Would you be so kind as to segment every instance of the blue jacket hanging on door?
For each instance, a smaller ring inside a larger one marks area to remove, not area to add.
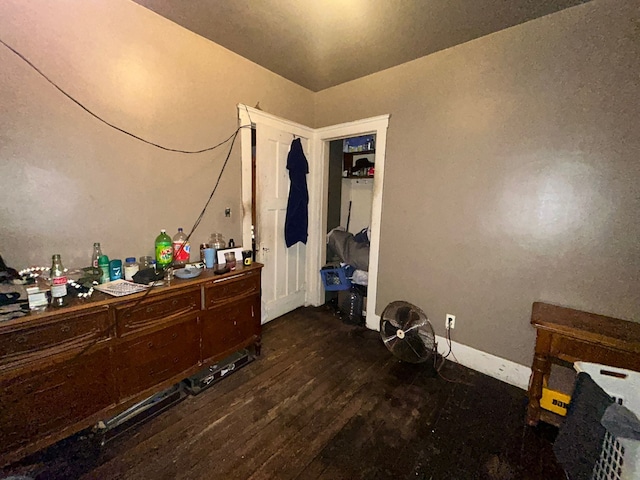
[[[303,151],[300,138],[295,138],[292,143],[287,158],[287,169],[289,170],[290,186],[285,223],[285,240],[287,247],[290,247],[299,241],[306,244],[308,236],[308,206],[309,198],[306,177],[309,171],[308,163]]]

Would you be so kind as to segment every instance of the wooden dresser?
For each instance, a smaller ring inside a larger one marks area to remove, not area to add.
[[[558,418],[540,408],[540,401],[543,387],[550,374],[551,364],[558,361],[572,363],[579,361],[593,362],[631,370],[640,371],[640,323],[633,322],[539,302],[534,302],[532,310],[531,324],[536,328],[537,337],[528,394],[529,402],[527,413],[527,424],[534,426],[541,420],[541,415],[545,414],[544,420],[549,423],[558,424]]]
[[[174,279],[169,286],[155,287],[147,294],[143,293],[116,298],[97,292],[88,300],[75,300],[69,307],[55,309],[0,323],[0,464],[4,465],[125,410],[136,403],[242,348],[253,347],[259,355],[261,338],[260,263],[222,275],[215,275],[209,269],[193,280]]]

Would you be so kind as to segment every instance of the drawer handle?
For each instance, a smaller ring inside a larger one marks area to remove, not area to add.
[[[27,342],[27,336],[19,336],[14,340],[19,344],[23,344]]]
[[[152,313],[154,310],[154,308],[152,307],[147,307],[146,312],[148,313]]]
[[[176,299],[175,298],[172,302],[172,306],[176,306],[178,304],[178,300]]]
[[[151,341],[148,342],[148,347],[151,348],[153,347],[153,342]]]
[[[175,339],[177,338],[178,334],[174,332],[172,335],[172,338]]]
[[[61,332],[66,333],[70,331],[71,329],[71,327],[70,326],[65,324],[61,326]]]
[[[173,361],[174,364],[177,364],[179,362],[179,358],[175,357]]]

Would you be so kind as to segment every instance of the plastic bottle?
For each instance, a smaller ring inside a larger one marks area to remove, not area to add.
[[[139,266],[136,262],[136,257],[127,257],[125,261],[124,272],[124,276],[125,280],[129,281],[133,281],[133,277],[139,270]]]
[[[190,261],[190,244],[187,240],[187,235],[184,233],[183,228],[178,228],[178,232],[173,238],[173,262],[174,266],[183,266]]]
[[[99,268],[103,271],[100,279],[100,284],[106,283],[110,281],[109,263],[109,259],[107,255],[102,255],[99,257],[98,264]]]
[[[61,262],[60,254],[54,254],[52,257],[52,265],[50,273],[51,283],[51,305],[55,307],[61,307],[66,305],[66,301],[65,298],[67,294],[67,277],[64,271],[64,268]]]
[[[223,249],[227,246],[226,245],[223,235],[219,233],[212,233],[211,237],[209,242],[212,248],[217,249],[215,250]]]
[[[210,247],[214,249],[214,261],[217,265],[217,251],[226,247],[226,244],[223,236],[219,233],[212,233],[210,239],[209,243]]]
[[[93,244],[92,267],[94,268],[98,268],[98,262],[99,258],[102,254],[101,247],[99,242],[97,242]]]
[[[158,269],[163,269],[171,265],[173,260],[173,249],[171,237],[166,234],[166,230],[162,229],[160,235],[156,236],[155,245],[155,251],[156,265]]]

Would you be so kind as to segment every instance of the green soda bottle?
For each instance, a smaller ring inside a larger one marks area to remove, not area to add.
[[[170,236],[166,233],[166,230],[162,229],[160,235],[156,238],[155,242],[156,262],[158,268],[163,269],[171,265],[173,260],[173,249],[172,240]]]

